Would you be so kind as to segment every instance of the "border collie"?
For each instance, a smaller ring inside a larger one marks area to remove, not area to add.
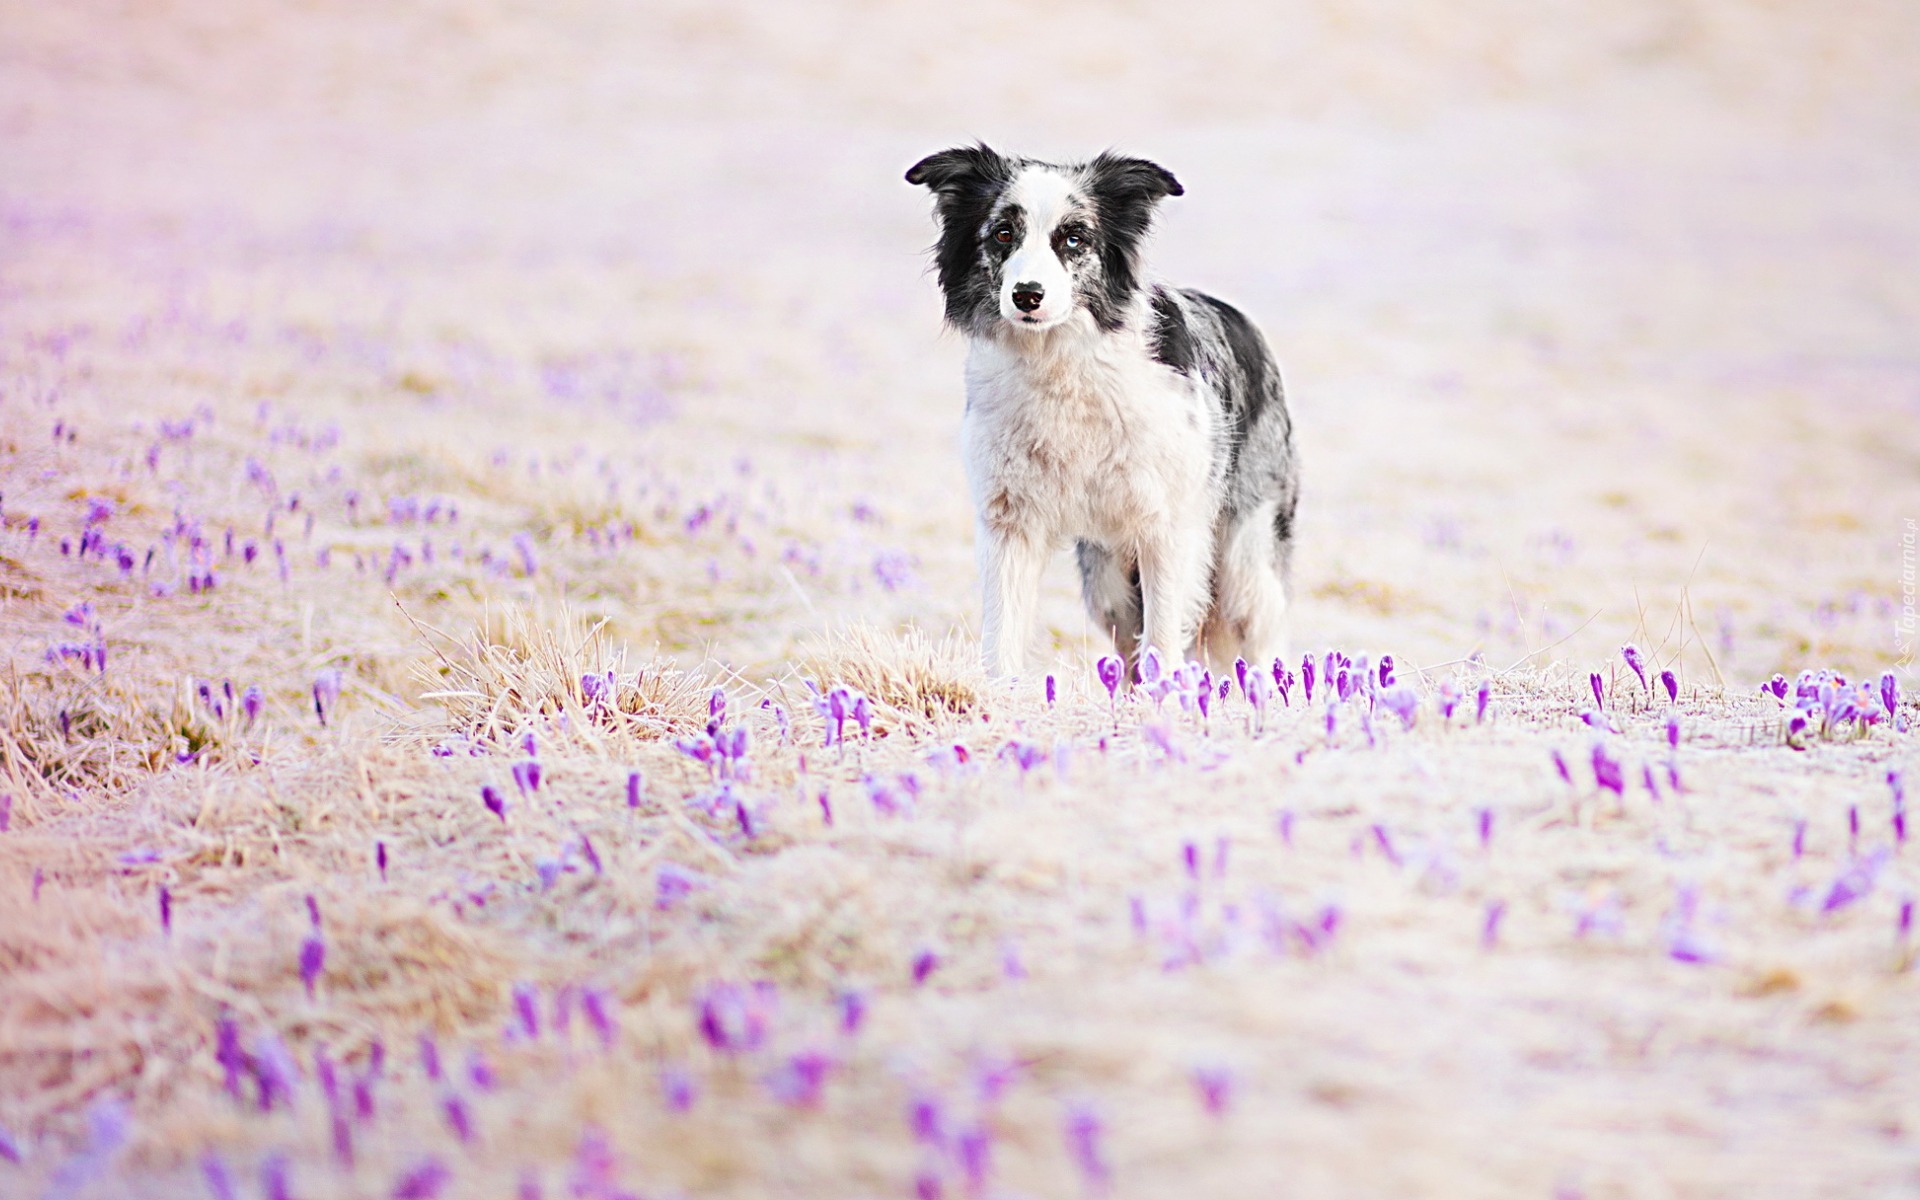
[[[1211,296],[1154,282],[1142,272],[1141,249],[1158,202],[1184,192],[1172,173],[1150,161],[1104,153],[1088,162],[1064,165],[1002,155],[982,145],[941,151],[913,165],[905,179],[933,190],[941,233],[933,252],[948,323],[969,337],[962,446],[977,522],[977,549],[984,595],[983,641],[987,670],[999,676],[1022,671],[1043,566],[1055,549],[1073,543],[1090,613],[1111,636],[1131,678],[1147,648],[1178,663],[1198,655],[1221,667],[1238,656],[1261,665],[1285,653],[1291,548],[1299,472],[1278,369],[1262,334],[1238,310]]]

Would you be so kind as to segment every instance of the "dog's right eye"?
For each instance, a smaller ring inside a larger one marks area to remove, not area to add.
[[[999,244],[1010,244],[1013,240],[1013,231],[1010,225],[1002,224],[995,227],[992,231],[992,235]]]

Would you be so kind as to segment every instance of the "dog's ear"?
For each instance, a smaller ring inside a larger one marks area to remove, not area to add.
[[[1001,155],[981,143],[973,147],[959,147],[938,152],[923,159],[908,170],[904,178],[911,184],[925,185],[937,194],[968,191],[1003,180],[1008,172],[1007,162]]]
[[[1184,188],[1168,170],[1148,160],[1117,155],[1109,151],[1099,155],[1087,167],[1088,188],[1098,197],[1111,201],[1141,205],[1149,208],[1164,197],[1184,195]]]

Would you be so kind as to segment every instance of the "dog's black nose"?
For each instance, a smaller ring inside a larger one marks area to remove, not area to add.
[[[1041,284],[1030,282],[1015,283],[1012,293],[1013,304],[1020,312],[1027,313],[1035,311],[1042,303],[1044,293]]]

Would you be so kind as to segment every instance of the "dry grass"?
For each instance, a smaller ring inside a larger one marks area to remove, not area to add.
[[[437,702],[446,711],[446,724],[453,734],[475,745],[504,750],[530,732],[558,731],[562,738],[599,756],[617,757],[639,743],[700,730],[707,720],[708,687],[700,677],[659,660],[632,669],[625,647],[610,648],[601,636],[605,620],[590,627],[566,611],[543,617],[518,609],[487,616],[464,641],[434,648],[433,659],[420,663],[421,701]]]
[[[963,720],[991,719],[986,702],[988,686],[975,645],[953,633],[936,642],[917,628],[894,634],[869,625],[859,625],[827,636],[804,649],[795,667],[802,677],[817,681],[818,687],[849,686],[870,698],[879,707],[882,729],[893,726],[921,736],[954,730]]]

